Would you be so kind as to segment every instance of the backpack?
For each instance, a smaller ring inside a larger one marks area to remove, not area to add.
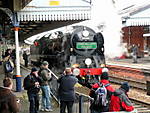
[[[23,86],[25,90],[29,90],[30,88],[30,84],[31,76],[29,75],[25,77],[23,82]]]
[[[10,62],[11,61],[7,61],[5,65],[5,72],[7,72],[8,73],[13,71],[13,67]]]
[[[49,75],[47,79],[49,80],[47,81],[51,81],[52,79],[52,75],[50,74],[50,70],[48,69],[40,69],[38,72],[39,78],[40,78],[42,83],[48,80],[45,79],[47,78],[44,78],[41,74],[43,70],[44,70],[48,71]]]
[[[100,87],[96,89],[95,94],[96,96],[94,104],[97,106],[107,106],[108,102],[107,95],[107,91],[106,87],[110,85],[110,84],[103,85],[102,83],[98,83],[98,84]]]

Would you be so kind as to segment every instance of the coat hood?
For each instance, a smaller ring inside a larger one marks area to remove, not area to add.
[[[125,93],[124,89],[120,88],[118,89],[114,92],[115,97],[116,96],[118,96],[124,93]]]

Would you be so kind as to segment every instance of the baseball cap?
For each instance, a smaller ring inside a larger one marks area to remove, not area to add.
[[[43,61],[42,65],[48,65],[50,64],[46,61]]]

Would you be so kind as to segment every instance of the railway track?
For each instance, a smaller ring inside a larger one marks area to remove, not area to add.
[[[131,87],[134,88],[140,89],[143,90],[147,90],[147,81],[149,81],[150,77],[150,70],[146,69],[148,70],[143,69],[128,67],[121,66],[117,65],[113,66],[115,65],[107,65],[109,70],[110,80],[113,83],[121,84],[121,82],[128,81]]]
[[[138,111],[136,112],[132,112],[135,113],[150,113],[150,103],[143,102],[142,100],[138,100],[133,98],[130,98],[130,99],[132,102],[135,109],[135,111]],[[84,87],[80,88],[76,88],[76,90],[79,94],[80,92],[80,95],[82,95],[88,98],[90,98],[88,95],[89,89],[88,89]],[[119,113],[118,111],[117,113]]]
[[[110,76],[110,82],[112,83],[119,84],[119,86],[122,82],[126,81],[130,84],[131,88],[134,88],[146,91],[147,87],[146,89],[146,82],[133,80],[133,79],[126,78],[115,76],[111,76],[110,74],[109,78]]]
[[[110,82],[116,84],[120,85],[121,83],[125,81],[129,82],[129,83],[131,87],[131,91],[133,88],[136,92],[130,95],[131,96],[130,99],[134,104],[134,107],[137,109],[138,113],[150,113],[150,101],[147,101],[147,97],[150,100],[148,96],[142,97],[143,95],[142,96],[143,92],[146,96],[147,87],[146,80],[147,80],[146,77],[150,75],[150,70],[145,70],[132,68],[120,66],[114,66],[108,65],[108,66],[110,73]]]
[[[150,104],[147,104],[147,103],[136,100],[130,98],[130,99],[133,103],[135,109],[137,109],[137,112],[140,113],[150,113]]]

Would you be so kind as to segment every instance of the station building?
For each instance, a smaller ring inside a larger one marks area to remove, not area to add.
[[[136,44],[139,48],[139,56],[143,57],[143,56],[148,54],[150,51],[150,34],[149,36],[150,30],[150,4],[145,4],[147,5],[137,6],[139,7],[135,6],[127,8],[119,12],[119,13],[122,17],[123,29],[122,27],[123,35],[123,42],[127,44],[128,50],[134,44]]]

